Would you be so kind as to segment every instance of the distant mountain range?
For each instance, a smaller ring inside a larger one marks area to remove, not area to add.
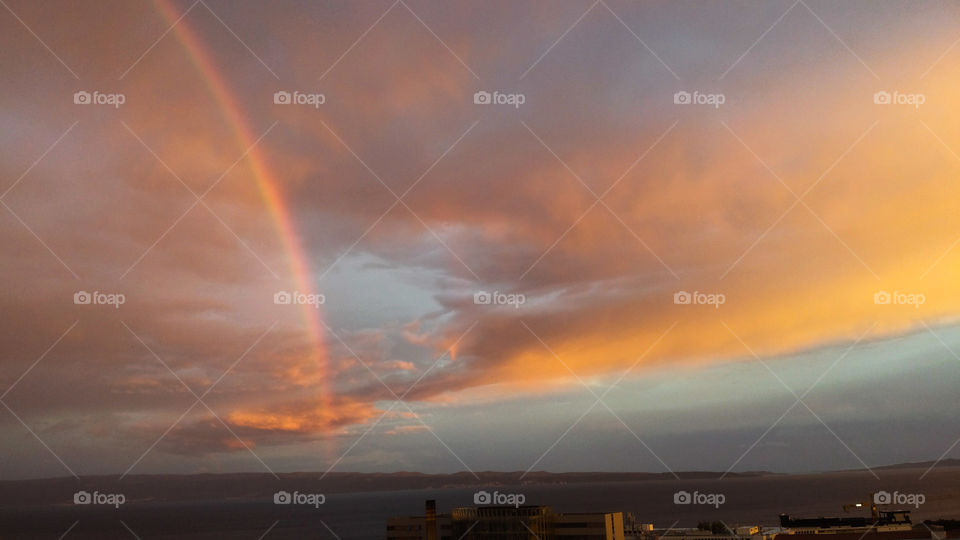
[[[920,468],[926,469],[936,464],[937,467],[941,467],[960,466],[960,459],[944,459],[938,462],[933,461],[917,462],[911,462],[882,466],[876,467],[872,467],[873,469],[880,470],[903,469]]]
[[[388,473],[333,472],[326,474],[311,472],[277,474],[279,480],[269,473],[259,473],[130,475],[121,480],[116,476],[95,476],[83,477],[79,480],[71,477],[12,481],[0,481],[0,504],[49,504],[52,494],[60,494],[58,500],[66,500],[65,496],[78,490],[125,493],[131,503],[136,500],[178,501],[222,499],[225,493],[236,499],[270,499],[275,491],[282,489],[289,491],[337,493],[504,486],[509,485],[550,485],[597,482],[625,482],[675,479],[670,473],[616,472],[581,472],[557,473],[534,471],[521,478],[523,471],[507,472],[485,471],[473,473],[461,472],[446,474],[431,474],[403,471]],[[722,472],[678,472],[677,477],[687,480],[720,478]],[[728,478],[744,478],[764,476],[772,473],[757,472],[753,473],[729,473]]]
[[[129,501],[180,501],[222,499],[228,493],[230,499],[258,499],[269,500],[278,488],[290,491],[336,493],[530,485],[548,485],[601,482],[670,481],[676,479],[672,473],[626,472],[577,472],[555,473],[543,471],[533,471],[525,475],[520,471],[509,472],[487,471],[472,473],[431,474],[401,471],[388,473],[331,472],[325,476],[318,472],[278,474],[279,480],[269,473],[131,475],[121,480],[116,476],[67,477],[47,479],[0,481],[0,505],[54,504],[70,501],[73,493],[79,490],[125,493]],[[704,471],[684,471],[675,473],[682,480],[705,480],[721,478],[755,478],[785,474],[764,471],[731,473]],[[928,469],[934,461],[878,466],[873,470]],[[937,463],[937,469],[960,466],[960,459],[946,459]],[[861,469],[807,474],[847,474],[865,471]]]

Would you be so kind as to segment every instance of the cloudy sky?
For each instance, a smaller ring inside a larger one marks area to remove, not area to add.
[[[0,328],[1,478],[102,474],[188,472],[551,470],[826,470],[960,456],[957,383],[960,379],[960,95],[960,6],[947,2],[705,2],[590,0],[543,3],[398,0],[382,2],[124,1],[38,3],[7,0],[0,12],[0,222],[3,324]]]

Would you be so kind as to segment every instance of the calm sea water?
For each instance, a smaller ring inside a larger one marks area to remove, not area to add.
[[[633,513],[639,521],[654,523],[659,526],[693,526],[700,520],[722,520],[730,524],[777,525],[780,512],[801,516],[841,515],[843,504],[866,500],[872,492],[881,490],[923,494],[927,501],[914,511],[914,521],[940,517],[960,518],[960,468],[950,467],[919,480],[922,470],[878,471],[880,481],[867,473],[851,473],[694,481],[656,481],[525,486],[496,486],[485,490],[524,494],[527,504],[548,505],[561,512],[586,511],[620,511]],[[343,494],[330,494],[322,507],[277,506],[268,501],[222,501],[199,504],[151,503],[127,504],[118,510],[71,506],[0,508],[0,539],[56,539],[77,521],[67,538],[134,538],[124,524],[144,540],[155,538],[259,538],[269,529],[266,539],[289,538],[339,538],[343,540],[384,538],[386,518],[397,515],[422,515],[425,499],[436,499],[439,512],[449,512],[453,507],[473,505],[474,488]],[[724,494],[725,500],[721,507],[673,504],[675,491]]]

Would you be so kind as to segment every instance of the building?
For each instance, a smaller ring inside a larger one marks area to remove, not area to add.
[[[436,514],[435,501],[426,502],[426,515],[389,518],[387,522],[387,540],[451,540],[455,539],[514,540],[549,539],[572,540],[624,540],[623,513],[556,513],[548,506],[487,506],[456,508],[449,514]]]
[[[554,525],[554,531],[557,538],[571,539],[575,538],[582,539],[593,539],[624,540],[625,536],[624,529],[624,521],[622,512],[614,512],[612,513],[567,513],[557,515]]]
[[[556,516],[548,506],[480,506],[454,509],[452,513],[453,533],[458,538],[482,538],[527,539],[533,537],[546,538],[550,533]]]
[[[734,526],[725,532],[717,532],[696,528],[681,528],[655,529],[651,523],[640,523],[629,526],[630,538],[648,540],[773,540],[776,535],[766,531],[762,531],[760,527],[755,525],[745,526]]]
[[[874,505],[871,517],[828,517],[806,518],[793,518],[787,514],[780,514],[780,524],[785,533],[792,534],[832,534],[848,532],[862,532],[873,529],[885,531],[901,531],[913,529],[909,510],[879,511]]]
[[[830,540],[942,540],[945,536],[943,532],[924,525],[914,525],[911,521],[909,510],[878,510],[875,505],[871,505],[871,517],[837,517],[795,518],[785,514],[780,514],[781,534],[790,536],[790,540],[821,540],[824,535],[829,535]],[[861,503],[847,506],[862,507]]]
[[[425,504],[425,516],[397,517],[389,518],[387,522],[387,530],[386,539],[391,540],[448,540],[452,538],[452,523],[449,515],[436,515],[436,500],[427,500]]]
[[[386,539],[390,540],[426,540],[428,537],[426,520],[424,516],[412,516],[410,517],[393,517],[388,519]],[[441,516],[435,524],[433,530],[437,532],[435,538],[438,540],[447,540],[451,538],[449,516]]]

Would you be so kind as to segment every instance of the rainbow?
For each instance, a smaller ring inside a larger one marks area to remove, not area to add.
[[[234,135],[238,147],[242,151],[250,149],[246,156],[246,161],[277,230],[288,258],[291,273],[298,291],[307,294],[314,294],[308,259],[303,249],[289,209],[286,205],[276,177],[271,171],[261,145],[256,143],[258,138],[251,128],[237,101],[231,93],[224,77],[219,71],[201,39],[192,31],[170,0],[155,0],[156,8],[174,29],[176,37],[187,53],[192,63],[203,77],[207,87]],[[302,316],[311,341],[312,360],[319,366],[323,384],[321,390],[321,405],[326,413],[331,411],[326,351],[323,338],[324,334],[319,309],[305,304],[302,309]]]

